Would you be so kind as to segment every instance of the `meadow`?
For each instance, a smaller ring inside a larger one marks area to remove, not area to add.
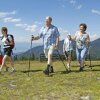
[[[47,76],[43,74],[43,70],[46,66],[46,62],[32,61],[31,62],[31,67],[29,77],[28,74],[28,61],[16,61],[15,63],[15,67],[17,71],[14,73],[11,72],[9,68],[9,72],[5,72],[5,68],[3,68],[3,70],[1,74],[0,75],[0,100],[100,100],[100,61],[92,61],[92,65],[94,65],[92,69],[87,66],[85,68],[83,72],[78,72],[79,68],[77,62],[75,61],[72,62],[72,66],[71,70],[72,70],[70,73],[66,72],[66,71],[61,61],[58,61],[54,62],[54,70],[55,72],[49,76]],[[89,62],[86,62],[86,64],[89,64]]]

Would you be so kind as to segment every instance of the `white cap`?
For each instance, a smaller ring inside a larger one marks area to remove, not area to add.
[[[69,34],[68,32],[68,36],[71,36],[70,32]]]

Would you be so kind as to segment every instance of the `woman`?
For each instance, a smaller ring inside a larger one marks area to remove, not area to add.
[[[84,63],[86,55],[86,53],[88,49],[90,41],[90,38],[86,31],[87,27],[87,25],[83,23],[82,23],[78,26],[80,27],[80,31],[76,32],[74,40],[75,38],[76,42],[76,51],[77,59],[80,65],[80,71],[83,71]]]
[[[70,70],[72,57],[73,48],[73,44],[71,38],[71,36],[70,33],[64,41],[63,47],[63,51],[65,55],[67,60],[68,60],[68,62],[67,66],[69,71],[72,71]]]
[[[8,67],[6,65],[6,61],[9,60],[11,64],[12,70],[12,72],[15,72],[14,66],[11,55],[12,51],[12,45],[14,45],[13,38],[12,39],[11,35],[7,34],[8,33],[8,29],[6,27],[2,27],[1,30],[2,36],[3,34],[2,39],[4,52],[4,56],[2,62],[2,64],[0,68],[0,73],[4,65],[7,69]]]

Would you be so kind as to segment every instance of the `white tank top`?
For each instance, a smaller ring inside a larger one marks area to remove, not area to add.
[[[67,51],[73,50],[73,45],[72,41],[70,41],[67,37],[64,41],[64,49]]]
[[[2,38],[2,42],[4,46],[3,48],[9,48],[10,47],[9,44],[8,40],[7,40],[8,38],[10,42],[12,39],[10,36],[6,37],[5,36]]]

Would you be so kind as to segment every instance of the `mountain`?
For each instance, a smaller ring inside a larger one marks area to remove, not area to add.
[[[100,59],[100,38],[97,39],[91,42],[91,46],[90,49],[91,53],[91,57],[94,59]]]
[[[91,42],[90,52],[91,54],[92,59],[100,59],[100,38],[97,39]],[[27,50],[27,51],[23,53],[18,55],[18,57],[24,57],[22,56],[27,57],[30,55],[30,51],[32,55],[33,53],[35,57],[35,58],[39,58],[40,54],[43,53],[43,46],[38,46],[33,48],[31,49],[33,50]],[[63,40],[59,42],[59,49],[61,54],[63,54],[63,44],[64,40]],[[55,50],[54,53],[57,53]],[[75,47],[75,42],[74,45]]]
[[[40,54],[43,53],[43,46],[38,46],[34,47],[30,50],[28,50],[25,52],[17,56],[21,57],[24,56],[29,56],[31,52],[32,55],[33,53],[35,57],[38,58],[39,58]],[[64,40],[63,40],[59,42],[60,53],[62,54],[63,52],[62,53],[63,49],[63,44]],[[54,53],[57,53],[55,50]]]

